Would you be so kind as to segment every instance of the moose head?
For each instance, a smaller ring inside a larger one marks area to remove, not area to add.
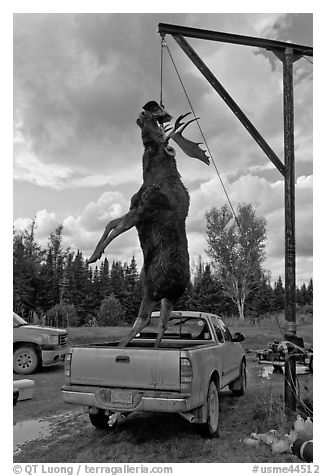
[[[140,127],[142,131],[142,141],[146,150],[155,149],[162,144],[165,148],[165,151],[170,155],[175,155],[175,151],[169,144],[169,140],[171,139],[178,144],[185,154],[191,157],[196,158],[209,165],[210,161],[204,150],[199,147],[200,143],[193,142],[183,136],[182,133],[188,125],[199,119],[197,118],[192,119],[185,123],[181,122],[191,112],[179,116],[175,123],[174,127],[164,126],[164,123],[169,122],[173,117],[165,110],[163,106],[159,106],[155,101],[151,101],[143,107],[144,111],[141,112],[137,119],[137,123]],[[167,131],[172,131],[168,134],[167,136]]]

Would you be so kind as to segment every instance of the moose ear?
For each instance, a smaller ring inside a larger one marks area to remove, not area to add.
[[[169,146],[164,147],[166,148],[164,149],[166,153],[170,156],[175,157],[176,153],[175,149],[172,147],[168,145]]]

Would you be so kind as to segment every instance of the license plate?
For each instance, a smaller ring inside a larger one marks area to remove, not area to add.
[[[131,392],[127,392],[111,390],[111,402],[114,403],[120,403],[131,404],[132,402],[132,394]]]

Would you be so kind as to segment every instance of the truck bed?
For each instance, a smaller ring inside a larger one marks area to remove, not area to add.
[[[107,425],[108,412],[119,412],[126,413],[142,411],[154,411],[180,413],[191,422],[207,423],[208,399],[218,401],[216,389],[220,389],[239,379],[243,366],[244,352],[239,341],[226,334],[226,326],[217,316],[204,313],[188,311],[178,311],[171,316],[166,332],[158,348],[155,347],[158,325],[159,313],[153,313],[150,324],[126,347],[119,347],[120,341],[112,338],[103,343],[83,344],[72,347],[65,362],[65,384],[62,390],[66,403],[82,405],[90,414],[91,423],[95,426]],[[219,411],[215,406],[214,415]],[[223,339],[223,330],[227,338]]]
[[[200,346],[214,345],[214,342],[211,340],[202,340],[180,339],[176,340],[172,339],[163,339],[160,344],[159,350],[170,349],[185,349]],[[139,348],[146,349],[153,349],[155,343],[155,339],[142,339],[138,338],[133,340],[128,346],[124,348],[119,349],[124,350]],[[81,344],[73,346],[76,347],[85,347],[89,348],[96,347],[117,347],[120,341],[108,341],[108,342]]]

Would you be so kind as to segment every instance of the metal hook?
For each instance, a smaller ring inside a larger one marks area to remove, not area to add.
[[[165,38],[165,33],[161,33],[161,46],[162,48],[167,46],[167,44]]]

